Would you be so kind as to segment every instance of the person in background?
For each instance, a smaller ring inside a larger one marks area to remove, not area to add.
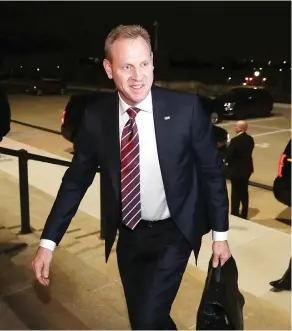
[[[273,281],[270,282],[270,284],[276,291],[280,291],[284,290],[291,291],[291,260],[292,258],[290,258],[288,268],[280,279]],[[282,171],[284,170],[287,175],[288,174],[291,173],[291,161],[292,163],[291,154],[291,139],[284,152],[285,154],[287,153],[288,158],[285,159],[286,161],[283,166]],[[282,178],[278,177],[277,179],[283,181],[284,186],[284,190],[288,193],[288,189],[287,190],[285,189],[289,187],[289,191],[291,188],[291,184],[285,183],[285,177],[283,175]],[[291,190],[287,196],[290,198],[285,198],[285,204],[289,207],[291,208]],[[290,180],[289,176],[287,179]],[[282,172],[282,176],[283,174],[284,172]]]
[[[291,257],[290,259],[288,268],[285,272],[281,279],[279,279],[275,281],[271,281],[270,284],[272,286],[277,290],[280,291],[284,290],[291,291]]]
[[[0,141],[2,141],[3,137],[7,135],[9,133],[10,129],[11,116],[11,112],[9,102],[7,96],[7,95],[4,90],[0,88]]]
[[[247,133],[248,126],[246,121],[237,121],[234,128],[236,135],[230,142],[227,152],[226,159],[228,170],[228,176],[231,182],[231,214],[242,218],[247,219],[248,215],[249,198],[248,187],[248,182],[251,175],[254,171],[252,155],[254,147],[254,139],[249,135]],[[243,205],[240,213],[240,203]]]

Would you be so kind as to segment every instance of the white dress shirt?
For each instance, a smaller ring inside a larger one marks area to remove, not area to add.
[[[140,185],[141,207],[141,217],[146,220],[153,221],[165,219],[170,217],[170,212],[167,203],[166,198],[159,162],[157,149],[153,113],[152,96],[150,92],[147,97],[140,103],[135,106],[140,109],[139,113],[136,115],[135,120],[137,125],[139,137],[140,159]],[[121,140],[122,132],[125,125],[129,118],[127,111],[131,106],[128,105],[119,97],[119,124],[120,142]],[[212,231],[212,236],[214,241],[222,241],[227,240],[227,236],[228,232],[220,232]],[[53,241],[45,239],[41,239],[40,246],[53,250],[57,246]]]

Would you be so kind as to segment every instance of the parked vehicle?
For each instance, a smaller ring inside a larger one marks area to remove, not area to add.
[[[30,94],[34,94],[38,96],[40,96],[46,94],[60,94],[62,95],[66,93],[66,88],[65,84],[61,79],[51,78],[42,78],[39,80],[37,80],[30,83],[26,88],[26,93]]]
[[[214,98],[212,102],[212,115],[214,119],[218,118],[219,120],[225,118],[241,120],[252,117],[265,117],[270,116],[273,108],[273,97],[266,89],[258,87],[236,87],[225,93]],[[213,121],[213,123],[217,123],[219,121]]]
[[[71,96],[69,101],[64,110],[62,114],[61,125],[61,133],[65,139],[73,143],[73,144],[78,131],[79,125],[81,122],[83,114],[88,103],[89,103],[101,97],[110,92],[104,92],[100,91],[95,93],[90,92],[82,94],[78,94]]]
[[[223,119],[224,113],[219,111],[215,107],[215,99],[207,96],[199,95],[200,100],[205,111],[209,114],[212,124],[216,124],[221,122]]]
[[[225,160],[227,151],[228,145],[230,141],[230,136],[227,131],[223,128],[213,124],[212,129],[213,127],[213,132],[217,146],[218,149],[221,155],[223,160]]]
[[[273,186],[273,190],[275,198],[280,202],[286,205],[287,206],[291,207],[291,161],[292,163],[291,156],[291,138],[282,154],[281,154],[278,166],[278,172],[277,176],[274,181]]]

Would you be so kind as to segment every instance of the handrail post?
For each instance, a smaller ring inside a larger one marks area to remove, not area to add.
[[[26,150],[22,149],[19,152],[18,165],[19,163],[19,185],[20,199],[21,221],[21,229],[20,233],[25,234],[32,233],[32,231],[30,227],[30,223],[29,200],[29,195],[28,172],[28,154]]]

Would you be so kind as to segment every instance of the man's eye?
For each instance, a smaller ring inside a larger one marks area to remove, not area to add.
[[[124,70],[128,71],[132,68],[128,65],[125,65],[123,68]]]
[[[145,62],[141,65],[144,67],[145,67],[150,63],[146,62]]]

